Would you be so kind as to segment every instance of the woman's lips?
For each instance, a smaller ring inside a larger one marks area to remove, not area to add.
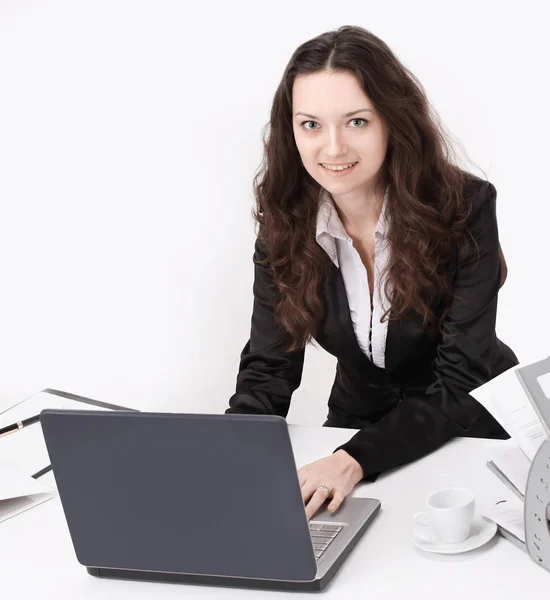
[[[358,163],[357,161],[353,166],[342,170],[333,170],[325,168],[321,163],[320,165],[324,172],[331,176],[335,177],[339,177],[344,176],[352,172],[355,167]]]

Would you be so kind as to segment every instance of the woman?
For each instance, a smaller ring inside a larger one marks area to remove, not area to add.
[[[329,511],[335,511],[360,480],[374,480],[379,473],[427,455],[455,436],[507,438],[505,431],[468,392],[518,363],[513,351],[495,336],[498,291],[507,273],[499,246],[494,185],[458,168],[449,158],[449,144],[432,114],[422,87],[382,40],[360,27],[345,26],[304,43],[293,54],[274,97],[270,121],[271,133],[265,144],[265,168],[255,179],[256,208],[254,215],[259,227],[255,250],[254,303],[250,338],[242,353],[236,389],[227,412],[287,415],[292,393],[300,385],[305,347],[312,339],[337,358],[336,376],[329,399],[326,426],[355,428],[360,430],[332,454],[300,469],[299,478],[308,518],[330,497]]]

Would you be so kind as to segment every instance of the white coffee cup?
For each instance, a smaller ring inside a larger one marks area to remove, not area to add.
[[[451,487],[438,490],[426,498],[427,512],[419,512],[414,515],[413,520],[415,524],[415,535],[424,541],[431,542],[442,541],[448,543],[460,543],[469,537],[475,509],[475,497],[473,491],[463,488]]]

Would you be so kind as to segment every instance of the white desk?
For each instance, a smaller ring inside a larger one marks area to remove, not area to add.
[[[466,554],[445,556],[425,553],[415,548],[412,539],[412,514],[423,507],[424,498],[436,488],[448,485],[468,486],[476,492],[478,501],[512,497],[485,465],[493,440],[455,439],[426,458],[382,476],[375,483],[357,485],[353,495],[378,497],[383,508],[323,594],[334,598],[395,599],[411,598],[457,600],[488,598],[511,599],[547,595],[550,588],[550,573],[534,563],[528,555],[498,535],[484,547]],[[101,579],[90,576],[76,559],[59,499],[55,498],[0,524],[0,587],[3,597],[72,600],[164,598],[273,598],[273,591],[266,591]],[[289,426],[298,467],[330,453],[353,434],[353,430]],[[54,478],[50,471],[41,480],[54,485]]]

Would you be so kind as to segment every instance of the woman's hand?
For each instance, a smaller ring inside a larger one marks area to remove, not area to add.
[[[359,463],[346,452],[340,449],[331,455],[320,459],[299,469],[298,473],[303,499],[306,504],[306,516],[309,521],[329,496],[333,499],[327,509],[332,513],[336,511],[346,496],[350,494],[355,486],[363,477],[363,471]]]

